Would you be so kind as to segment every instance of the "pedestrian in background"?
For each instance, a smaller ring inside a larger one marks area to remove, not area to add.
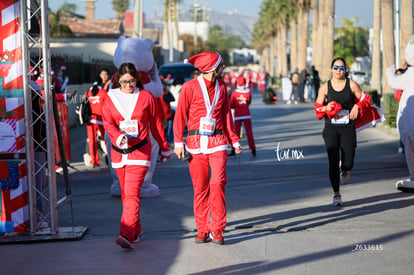
[[[194,190],[194,213],[198,234],[195,240],[196,243],[204,243],[209,241],[209,233],[213,243],[224,244],[223,234],[226,224],[226,211],[225,188],[227,180],[226,172],[227,154],[227,144],[229,140],[237,153],[241,153],[241,149],[238,136],[234,133],[229,101],[225,84],[220,78],[224,68],[223,60],[220,54],[213,52],[204,52],[190,57],[188,62],[192,64],[201,72],[200,76],[185,83],[182,87],[174,120],[174,151],[179,159],[184,158],[185,154],[183,135],[187,123],[188,135],[186,139],[186,149],[191,154],[188,160],[190,173]]]
[[[110,81],[111,83],[109,76],[109,70],[104,68],[100,71],[99,75],[101,82],[100,81],[100,86],[107,91],[109,91]]]
[[[237,87],[231,95],[230,100],[230,104],[232,109],[234,109],[234,113],[235,133],[240,137],[242,123],[243,125],[244,123],[248,144],[250,149],[253,157],[257,156],[256,155],[256,150],[253,133],[252,127],[251,116],[249,107],[251,103],[251,92],[247,89],[246,84],[246,80],[243,76],[239,76],[237,80]],[[230,155],[233,156],[235,155],[235,149],[233,149]]]
[[[112,145],[112,150],[111,154],[112,166],[116,171],[120,182],[121,194],[123,209],[120,227],[120,233],[115,242],[124,249],[133,249],[133,243],[138,241],[143,232],[141,227],[139,211],[140,207],[140,193],[144,180],[145,175],[151,163],[151,142],[149,137],[150,129],[153,136],[161,148],[161,152],[162,158],[169,158],[171,153],[161,124],[155,120],[160,118],[157,115],[157,109],[154,96],[148,91],[144,90],[138,73],[135,67],[132,63],[123,63],[119,68],[117,76],[115,80],[121,88],[112,89],[108,92],[108,96],[104,102],[103,120],[105,129],[110,137]],[[161,129],[157,126],[161,125]]]
[[[327,151],[329,163],[329,176],[331,185],[334,193],[333,202],[334,206],[343,206],[342,197],[340,191],[340,180],[344,184],[349,183],[350,177],[350,172],[354,164],[355,151],[357,144],[356,130],[355,126],[358,115],[366,109],[370,107],[370,97],[362,91],[358,84],[352,80],[348,78],[348,69],[345,60],[340,57],[333,59],[331,66],[332,78],[322,85],[318,93],[318,97],[315,103],[315,111],[317,118],[326,120],[322,134]]]
[[[90,120],[86,124],[87,134],[91,164],[94,168],[100,166],[100,161],[98,151],[98,133],[103,140],[105,133],[103,125],[103,120],[102,116],[103,108],[103,104],[107,94],[107,91],[100,86],[98,78],[93,84],[91,88],[86,92],[83,98],[87,97],[91,108],[91,116]]]

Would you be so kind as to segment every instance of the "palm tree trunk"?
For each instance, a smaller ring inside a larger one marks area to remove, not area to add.
[[[383,74],[385,74],[385,70],[391,65],[395,64],[395,46],[393,16],[394,11],[393,0],[382,0],[381,3],[382,27],[383,33]],[[394,93],[393,89],[389,86],[387,81],[383,81],[383,93]]]
[[[312,47],[312,64],[316,66],[317,64],[317,58],[319,55],[320,50],[319,52],[320,47],[318,46],[318,42],[320,41],[318,37],[319,19],[319,5],[318,0],[311,0],[312,21],[312,39],[311,43]],[[318,68],[320,67],[315,67]]]
[[[299,32],[298,39],[298,66],[300,70],[301,70],[307,67],[307,48],[309,21],[309,12],[307,7],[305,3],[304,6],[300,7],[298,17],[298,28]]]
[[[292,73],[298,66],[297,61],[297,27],[296,20],[292,19],[290,21],[290,55],[291,65],[291,69]]]
[[[321,73],[322,75],[323,58],[324,60],[323,52],[324,35],[326,27],[325,12],[325,5],[326,0],[319,0],[319,5],[318,14],[319,14],[317,23],[318,25],[317,34],[317,38],[316,47],[318,48],[316,52],[315,59],[315,65],[318,70],[319,70],[321,79],[323,79]]]
[[[335,21],[335,0],[325,0],[324,13],[324,18],[326,21],[326,29],[324,29],[323,50],[323,57],[321,69],[321,80],[328,80],[330,77],[330,64],[333,58],[334,33]]]
[[[287,57],[287,27],[285,24],[280,31],[280,44],[281,42],[280,49],[281,47],[280,52],[281,56],[280,57],[280,72],[285,74],[288,72]]]
[[[161,47],[164,49],[168,49],[170,44],[169,41],[170,37],[169,36],[169,19],[170,15],[169,10],[169,0],[164,0],[164,25],[163,30],[161,43]]]
[[[378,94],[382,94],[381,87],[381,62],[380,41],[380,37],[381,29],[380,25],[381,19],[381,0],[374,0],[373,13],[373,39],[372,52],[371,77],[371,81],[370,86],[377,90]]]
[[[401,26],[400,31],[401,29],[400,40],[400,59],[398,64],[401,66],[404,62],[405,60],[404,51],[405,53],[405,48],[408,42],[410,37],[413,33],[413,1],[411,0],[402,0],[401,3],[401,22]]]

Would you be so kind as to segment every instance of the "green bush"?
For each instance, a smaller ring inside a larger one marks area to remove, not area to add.
[[[396,117],[398,109],[398,102],[395,98],[393,93],[385,93],[387,94],[383,94],[383,108],[384,114],[386,119],[385,124],[391,127],[396,127]]]

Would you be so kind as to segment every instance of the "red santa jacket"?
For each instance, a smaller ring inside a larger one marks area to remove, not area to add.
[[[85,93],[84,98],[85,98],[87,94],[91,109],[91,118],[89,122],[90,123],[96,124],[103,125],[103,120],[102,116],[103,110],[103,105],[107,92],[104,88],[99,88],[98,93],[94,96],[92,92],[92,87],[90,90]]]
[[[174,141],[177,148],[184,146],[183,137],[186,121],[189,134],[186,139],[186,147],[189,152],[193,154],[197,154],[201,153],[208,154],[218,151],[227,150],[227,143],[231,143],[235,147],[240,146],[238,137],[234,132],[233,122],[230,107],[229,101],[224,82],[220,79],[213,83],[201,77],[191,80],[183,84],[180,94],[174,120]],[[200,119],[207,116],[207,110],[201,86],[199,80],[204,82],[209,90],[210,102],[215,102],[211,98],[217,95],[217,101],[210,117],[216,120],[215,130],[215,134],[210,136],[202,135],[198,134],[200,123]],[[216,82],[218,87],[217,91],[215,90]]]
[[[249,111],[249,106],[251,102],[251,93],[249,90],[237,89],[231,94],[230,101],[231,108],[235,109],[234,110],[234,120],[238,120],[251,119],[250,110]]]
[[[104,102],[103,111],[103,122],[105,130],[108,134],[113,145],[121,149],[131,148],[147,139],[147,143],[130,153],[124,154],[112,149],[111,154],[112,168],[120,168],[126,165],[139,165],[150,166],[151,154],[151,144],[149,136],[149,130],[160,146],[161,154],[165,156],[170,154],[170,147],[167,142],[164,132],[162,124],[159,120],[158,111],[154,96],[148,90],[140,90],[136,89],[134,99],[134,108],[131,114],[127,114],[115,97],[115,93],[121,93],[120,89],[111,89]],[[120,122],[124,120],[138,120],[138,137],[128,137],[125,146],[120,145],[121,140],[127,136],[120,129]]]

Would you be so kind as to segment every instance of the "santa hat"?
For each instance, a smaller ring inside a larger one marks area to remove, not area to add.
[[[66,68],[66,65],[62,62],[58,64],[58,67],[62,70],[66,70],[67,66]]]
[[[214,71],[218,68],[222,61],[222,59],[221,55],[215,52],[204,52],[193,56],[188,59],[188,62],[192,64],[196,67],[197,67],[200,72],[205,72],[205,73]]]
[[[237,88],[240,89],[246,89],[246,78],[243,76],[239,76],[237,79]]]

